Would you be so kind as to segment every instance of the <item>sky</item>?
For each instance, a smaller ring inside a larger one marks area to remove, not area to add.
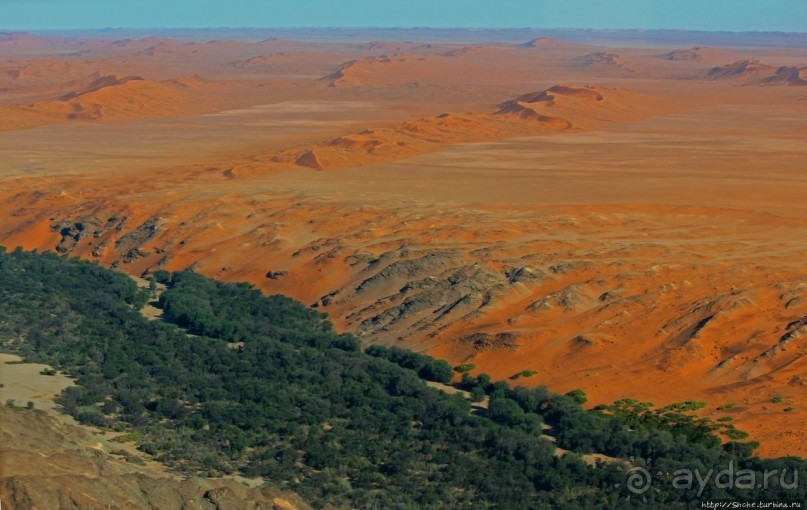
[[[0,30],[21,30],[116,28],[293,27],[416,27],[538,28],[651,29],[661,28],[718,31],[774,31],[807,32],[807,0],[166,0],[0,0]]]

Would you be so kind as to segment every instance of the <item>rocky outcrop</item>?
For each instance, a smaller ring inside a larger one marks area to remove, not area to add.
[[[459,339],[460,344],[468,345],[476,352],[499,350],[516,350],[518,347],[517,336],[510,332],[502,332],[493,334],[487,333],[476,333],[465,336]]]

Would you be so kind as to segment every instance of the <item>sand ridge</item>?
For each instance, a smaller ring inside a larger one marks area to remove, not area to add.
[[[564,84],[555,86],[543,91],[525,94],[500,104],[494,112],[445,113],[409,120],[390,128],[370,128],[354,134],[348,134],[315,146],[281,152],[272,156],[271,161],[322,170],[323,169],[365,165],[403,158],[438,150],[445,145],[483,141],[493,141],[509,137],[541,134],[570,129],[591,129],[605,122],[614,123],[647,115],[659,114],[660,106],[649,106],[655,101],[651,98],[625,89],[610,89],[596,85],[580,86]]]
[[[756,60],[741,60],[733,63],[712,68],[708,74],[711,79],[727,79],[742,80],[746,83],[751,83],[771,85],[785,85],[794,86],[807,85],[807,67],[785,66],[775,66]]]

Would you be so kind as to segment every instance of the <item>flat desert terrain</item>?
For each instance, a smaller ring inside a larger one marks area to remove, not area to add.
[[[256,38],[250,41],[161,36],[118,38],[0,34],[0,246],[59,251],[142,277],[157,269],[192,269],[219,279],[251,282],[265,292],[286,294],[326,312],[339,330],[357,333],[365,342],[406,346],[505,379],[526,368],[538,373],[517,383],[547,386],[556,393],[582,388],[593,405],[630,397],[661,405],[689,399],[707,402],[706,417],[730,416],[758,442],[761,456],[807,455],[807,419],[807,40],[799,34],[774,39],[708,34],[708,45],[669,33],[657,39],[545,36],[484,39],[484,34],[415,32],[337,37]]]

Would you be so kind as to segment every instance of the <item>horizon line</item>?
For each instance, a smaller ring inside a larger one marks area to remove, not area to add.
[[[458,30],[481,31],[539,31],[544,30],[567,31],[605,32],[660,32],[665,31],[674,32],[709,33],[807,35],[807,31],[765,30],[705,30],[681,28],[613,28],[569,27],[490,27],[456,26],[447,27],[433,26],[264,26],[212,26],[196,27],[186,26],[164,27],[109,26],[103,27],[68,28],[8,28],[0,27],[0,33],[10,34],[17,33],[48,32],[112,31],[119,30],[147,31],[152,30],[168,31],[173,30],[280,30],[427,30]]]

